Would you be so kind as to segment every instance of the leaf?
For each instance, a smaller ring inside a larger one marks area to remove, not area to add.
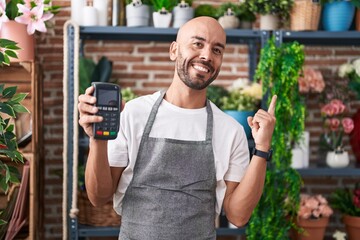
[[[17,55],[15,51],[11,50],[5,50],[5,54],[13,58],[17,58]]]
[[[95,67],[94,71],[91,78],[91,82],[109,82],[112,72],[112,62],[107,59],[107,58],[103,56]]]
[[[6,88],[3,91],[3,97],[6,98],[12,98],[15,93],[16,93],[17,87],[18,86],[14,86]]]
[[[26,93],[18,93],[20,94],[15,94],[11,99],[10,101],[13,102],[18,103],[25,99],[28,94]]]
[[[13,106],[13,110],[18,113],[29,113],[30,111],[24,106],[20,104],[14,104]]]
[[[7,114],[12,117],[15,117],[15,113],[12,108],[12,106],[11,108],[8,104],[4,103],[1,103],[0,101],[0,112],[6,113]]]
[[[5,84],[0,84],[0,97],[2,95],[4,87]]]
[[[95,63],[90,59],[82,57],[82,58],[79,59],[79,93],[81,94],[85,93],[85,89],[89,87],[91,84],[91,77],[95,68]]]

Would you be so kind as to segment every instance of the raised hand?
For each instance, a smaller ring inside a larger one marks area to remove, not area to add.
[[[271,142],[272,136],[275,126],[276,121],[275,114],[275,110],[277,97],[278,96],[274,95],[269,106],[268,111],[262,110],[264,109],[259,109],[253,117],[248,117],[248,123],[252,130],[252,135],[254,139],[255,145],[258,150],[267,151],[271,148]]]

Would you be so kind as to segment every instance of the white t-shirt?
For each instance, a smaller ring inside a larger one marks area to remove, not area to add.
[[[116,139],[108,142],[108,157],[110,166],[115,167],[126,167],[122,175],[114,196],[114,208],[117,213],[121,215],[122,200],[128,186],[132,178],[136,159],[142,135],[150,113],[153,106],[160,95],[160,91],[153,94],[140,97],[126,103],[124,110],[121,112],[119,133]],[[247,139],[243,128],[238,122],[211,103],[211,107],[213,112],[213,134],[212,139],[216,172],[217,185],[216,190],[216,213],[220,214],[221,209],[226,189],[225,180],[237,182],[240,182],[245,173],[249,163],[249,152]],[[165,100],[163,100],[158,110],[152,129],[150,133],[150,137],[184,140],[201,141],[205,140],[207,116],[206,107],[199,109],[184,109],[171,104]]]

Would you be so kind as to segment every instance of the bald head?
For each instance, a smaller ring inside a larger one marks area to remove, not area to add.
[[[186,40],[190,37],[199,35],[200,36],[204,35],[205,36],[210,36],[217,39],[215,40],[217,41],[225,46],[226,40],[226,35],[224,30],[217,20],[211,17],[207,17],[203,16],[192,19],[186,23],[180,28],[178,32],[176,41],[180,43]]]

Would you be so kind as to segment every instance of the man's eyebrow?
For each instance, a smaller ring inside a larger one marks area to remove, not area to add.
[[[202,37],[196,36],[194,36],[190,38],[195,39],[202,41],[206,41],[206,39]],[[221,43],[217,42],[219,43],[215,43],[215,45],[224,49],[225,49],[225,45]]]

